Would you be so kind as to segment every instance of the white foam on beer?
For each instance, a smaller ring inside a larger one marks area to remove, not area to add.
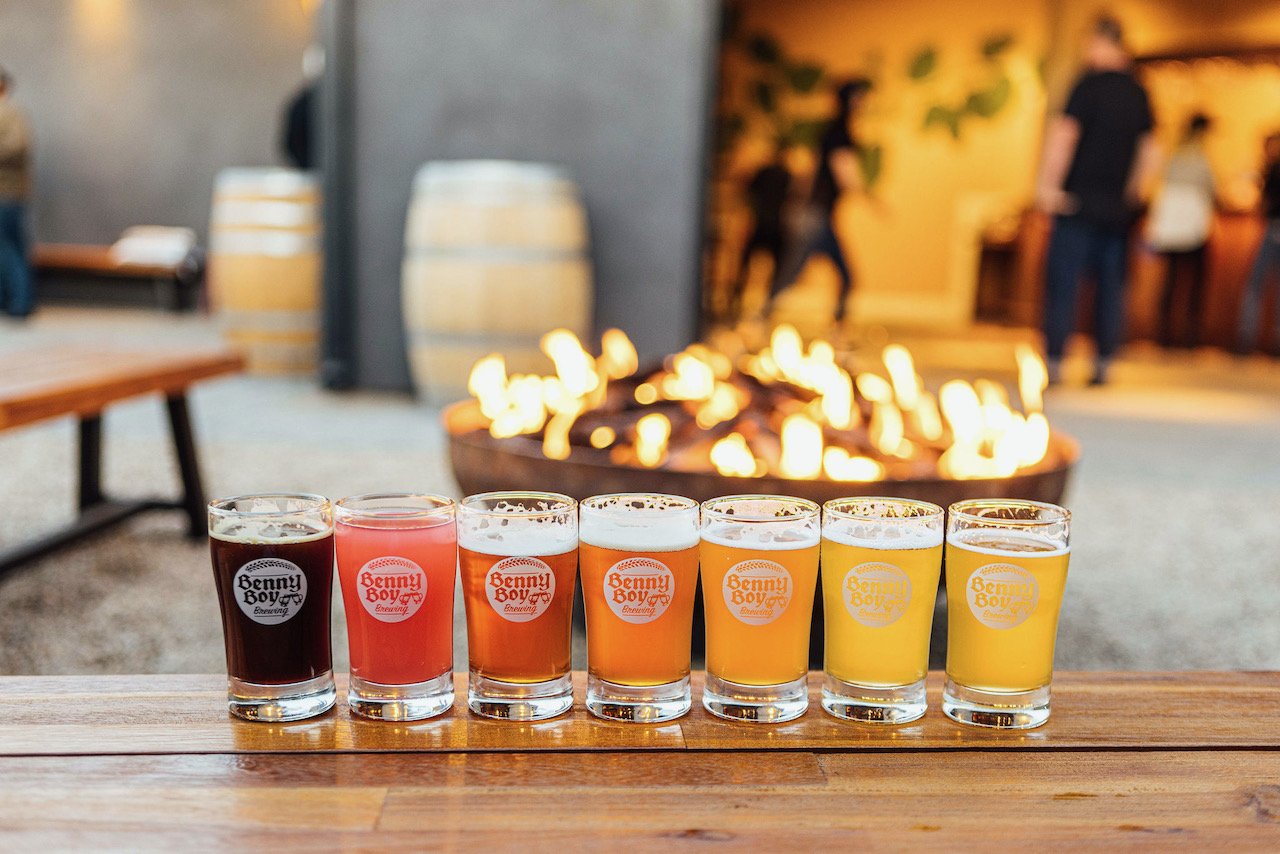
[[[796,550],[818,545],[821,537],[816,525],[811,527],[798,526],[795,521],[744,523],[725,520],[713,522],[704,529],[701,536],[704,541],[732,548],[766,551]]]
[[[578,542],[576,525],[563,521],[548,522],[544,519],[524,518],[514,515],[507,517],[491,516],[461,520],[458,526],[458,545],[471,551],[500,556],[537,556],[561,554],[575,549]]]
[[[667,522],[661,521],[664,515],[640,511],[620,517],[598,515],[584,510],[580,522],[580,537],[582,542],[596,547],[622,551],[647,552],[663,552],[684,550],[698,545],[700,537],[697,527],[696,508],[690,516],[672,518],[666,513]]]
[[[833,542],[855,547],[882,550],[924,549],[938,547],[943,544],[944,533],[939,527],[931,529],[923,526],[904,528],[887,528],[878,536],[868,534],[866,529],[875,527],[876,523],[838,521],[824,526],[822,533],[823,538]]]
[[[1053,557],[1069,554],[1070,547],[1059,547],[1052,539],[1027,532],[1004,529],[975,528],[953,532],[947,536],[947,542],[951,545],[972,552],[1000,557],[1031,557],[1040,558]],[[990,539],[998,538],[1012,542],[1019,542],[1049,548],[1045,549],[1000,549],[976,545],[968,541],[975,538]]]
[[[331,534],[330,530],[319,523],[303,520],[282,521],[278,519],[236,516],[215,520],[209,533],[212,538],[227,542],[246,544],[285,544],[307,542],[320,539]]]

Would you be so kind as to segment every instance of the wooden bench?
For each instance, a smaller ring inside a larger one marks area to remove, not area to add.
[[[86,276],[97,279],[149,281],[154,285],[158,303],[175,311],[196,308],[199,285],[203,275],[203,260],[195,250],[177,264],[148,264],[121,262],[114,257],[111,246],[103,245],[47,243],[35,245],[32,255],[32,265],[39,274]]]
[[[898,727],[836,721],[818,709],[822,674],[811,674],[809,713],[781,726],[719,721],[697,706],[684,719],[652,726],[595,721],[581,706],[586,674],[574,674],[579,706],[560,718],[535,724],[480,719],[467,713],[465,674],[457,674],[455,709],[435,720],[407,723],[356,720],[342,707],[309,721],[281,724],[240,722],[226,714],[224,675],[0,677],[0,847],[15,850],[182,848],[310,848],[609,851],[1000,850],[1280,851],[1280,673],[1057,673],[1053,682],[1053,718],[1037,731],[1000,731],[959,726],[940,712],[941,673],[929,675],[930,710],[922,720]],[[703,674],[693,673],[694,697],[699,698]]]
[[[176,508],[188,514],[190,537],[203,537],[206,532],[204,497],[198,467],[196,446],[189,419],[186,391],[196,381],[240,371],[241,358],[227,351],[124,350],[87,347],[51,347],[0,354],[0,431],[51,418],[72,415],[79,419],[79,515],[74,524],[30,542],[0,550],[0,573],[145,511]],[[104,494],[101,482],[101,412],[112,403],[145,394],[164,394],[183,491],[181,499],[113,499]]]

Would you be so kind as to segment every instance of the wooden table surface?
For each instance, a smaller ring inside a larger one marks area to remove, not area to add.
[[[224,680],[216,676],[0,677],[0,849],[85,847],[125,849],[248,845],[256,848],[375,847],[430,849],[614,850],[619,843],[638,850],[776,849],[1030,846],[1097,847],[1280,850],[1280,673],[1060,673],[1055,677],[1053,718],[1043,729],[1002,732],[957,726],[940,714],[938,673],[930,676],[930,714],[915,724],[886,728],[835,721],[816,706],[818,678],[810,680],[815,702],[804,719],[779,726],[735,724],[711,718],[696,705],[690,716],[668,725],[636,726],[595,721],[580,707],[556,721],[525,724],[481,720],[465,713],[463,677],[455,712],[429,722],[388,724],[354,720],[341,708],[311,721],[276,725],[235,721],[225,713]]]

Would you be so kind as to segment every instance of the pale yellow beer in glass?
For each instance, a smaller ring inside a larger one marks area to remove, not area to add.
[[[906,723],[926,714],[925,678],[927,673],[929,643],[942,559],[945,512],[935,504],[898,498],[857,497],[829,501],[823,508],[822,543],[822,573],[825,637],[823,709],[838,718],[881,723]]]
[[[948,616],[947,680],[944,690],[944,712],[963,723],[997,727],[1028,728],[1044,724],[1050,715],[1050,690],[1058,619],[1068,571],[1070,513],[1057,505],[1015,500],[979,500],[956,503],[950,508],[946,553]]]
[[[706,676],[703,695],[704,709],[719,717],[757,722],[781,722],[796,718],[806,712],[809,635],[819,562],[820,508],[809,500],[781,496],[745,495],[713,499],[702,505],[701,573],[706,625]]]

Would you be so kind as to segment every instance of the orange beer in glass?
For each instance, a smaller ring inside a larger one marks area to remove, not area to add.
[[[668,495],[628,493],[590,497],[580,504],[580,557],[587,627],[588,659],[587,708],[599,718],[656,723],[685,715],[691,707],[690,674],[692,615],[698,568],[699,504],[691,499]]]
[[[819,506],[801,498],[764,495],[741,495],[714,499],[702,505],[700,558],[706,623],[706,678],[702,704],[712,714],[729,719],[780,723],[801,716],[808,708],[807,676],[810,623],[818,574],[820,531]]]
[[[453,605],[457,558],[454,500],[442,496],[407,494],[367,494],[340,499],[334,506],[337,568],[346,613],[351,667],[347,706],[358,716],[387,720],[418,720],[439,715],[453,706]]]
[[[458,518],[459,562],[467,620],[469,654],[468,707],[475,713],[487,717],[522,720],[540,720],[561,714],[572,707],[571,654],[571,615],[578,560],[577,502],[565,495],[543,492],[491,492],[466,497],[460,504]]]

